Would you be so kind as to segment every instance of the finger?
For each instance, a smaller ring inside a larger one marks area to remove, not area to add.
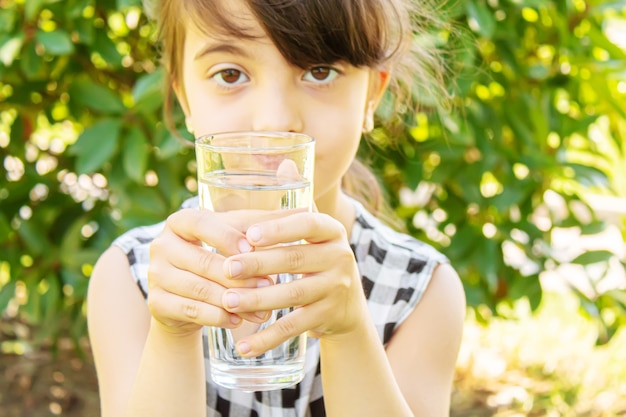
[[[301,178],[298,168],[296,164],[293,160],[287,158],[282,161],[279,165],[276,171],[276,177],[283,180],[300,180]]]
[[[230,222],[222,216],[217,213],[213,213],[207,210],[183,209],[169,216],[166,222],[166,230],[170,230],[178,236],[186,241],[198,244],[201,242],[214,248],[221,253],[229,255],[237,253],[246,252],[252,249],[247,241],[239,224],[235,224],[234,219]]]
[[[230,313],[218,306],[179,296],[168,292],[159,288],[149,292],[148,299],[148,304],[151,314],[157,319],[166,324],[173,323],[193,323],[206,326],[207,325],[228,328],[236,328],[243,322],[242,318],[236,314]]]
[[[153,275],[149,281],[149,290],[159,287],[168,292],[187,298],[219,306],[220,306],[224,291],[228,288],[214,281],[200,277],[187,271],[181,270],[174,270],[173,273],[166,274],[162,274],[157,281]],[[228,287],[261,287],[271,285],[271,280],[267,278],[252,278],[243,280],[228,280]]]
[[[317,327],[321,324],[317,322],[320,315],[312,311],[305,311],[305,308],[297,309],[282,317],[274,323],[261,331],[244,338],[237,342],[236,348],[239,354],[245,357],[255,357],[276,347],[289,339],[300,335],[304,333],[309,329]]]
[[[249,252],[252,248],[244,234],[251,224],[261,221],[269,221],[295,213],[302,212],[303,209],[267,211],[257,210],[237,210],[220,213],[215,213],[208,210],[184,209],[169,216],[166,222],[166,229],[170,229],[184,240],[198,244],[201,242],[216,249],[220,253],[227,255]]]
[[[278,244],[305,240],[311,243],[319,243],[328,241],[346,236],[345,228],[335,219],[325,214],[306,212],[299,212],[289,215],[268,221],[258,222],[250,226],[246,232],[246,237],[249,243],[253,246],[272,246]]]
[[[235,255],[224,260],[222,273],[231,280],[245,279],[256,276],[267,276],[286,272],[298,274],[309,274],[323,271],[343,265],[350,265],[354,263],[354,254],[347,244],[338,240],[323,245],[307,244],[300,244],[284,245],[257,251],[251,253]]]
[[[272,282],[265,277],[253,277],[241,280],[241,284],[229,279],[224,275],[223,256],[211,250],[185,242],[179,239],[170,239],[166,241],[155,241],[151,247],[151,258],[154,259],[153,264],[155,271],[162,262],[167,257],[169,263],[179,270],[188,272],[211,281],[217,282],[223,287],[256,287],[271,285]],[[168,273],[163,275],[164,282],[171,282],[177,274]],[[164,268],[168,267],[164,264]],[[184,295],[192,295],[188,293]]]
[[[214,282],[184,271],[178,271],[178,274],[169,274],[170,279],[165,279],[160,283],[162,288],[166,291],[184,298],[198,301],[220,307],[222,307],[222,301],[226,288]],[[228,281],[231,287],[263,287],[272,285],[271,279],[267,278],[250,278],[252,279],[241,280],[241,286],[237,280]],[[249,312],[242,312],[238,314],[242,319],[256,323],[261,323],[267,320],[269,313],[266,311],[253,311]]]
[[[239,314],[250,312],[269,311],[281,308],[287,308],[311,304],[322,299],[328,290],[323,278],[317,275],[315,278],[305,278],[282,284],[257,289],[245,288],[229,289],[225,290],[222,296],[221,305],[227,311]]]

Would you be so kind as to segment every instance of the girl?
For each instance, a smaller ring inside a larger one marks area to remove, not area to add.
[[[163,59],[174,92],[197,136],[215,132],[253,130],[304,132],[316,138],[315,213],[275,214],[251,220],[234,212],[217,214],[197,209],[197,199],[192,199],[163,223],[130,231],[116,240],[97,263],[90,282],[88,315],[90,335],[98,373],[103,417],[174,416],[448,416],[455,363],[460,343],[465,307],[462,285],[445,257],[428,245],[387,228],[347,193],[363,178],[354,159],[362,133],[372,129],[375,110],[387,87],[397,89],[425,69],[410,65],[432,59],[426,51],[413,51],[411,16],[426,17],[425,5],[415,5],[419,10],[409,10],[409,0],[159,0],[153,7],[159,25]],[[269,310],[290,306],[301,306],[264,331],[238,341],[237,349],[244,356],[256,356],[292,336],[309,332],[305,379],[294,388],[253,394],[216,387],[205,370],[206,341],[201,330],[206,326],[237,328],[244,320],[261,323]],[[288,284],[273,285],[262,277],[279,272],[304,273],[307,277]],[[310,244],[253,250],[304,239]],[[225,256],[204,250],[198,242],[207,242]]]

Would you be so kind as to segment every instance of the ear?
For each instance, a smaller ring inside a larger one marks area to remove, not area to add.
[[[368,94],[367,110],[373,113],[376,109],[386,90],[389,84],[390,80],[390,72],[388,68],[382,69],[372,70],[370,76],[370,82]]]

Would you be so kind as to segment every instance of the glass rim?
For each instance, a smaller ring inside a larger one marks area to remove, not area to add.
[[[303,148],[309,146],[315,142],[314,137],[305,133],[280,131],[228,131],[203,135],[195,138],[195,145],[208,149],[232,152],[243,151],[248,152],[251,150],[265,151],[270,150],[278,150]],[[213,138],[246,137],[244,136],[257,137],[268,137],[278,139],[284,139],[298,137],[304,139],[300,142],[287,144],[281,144],[274,146],[255,146],[247,147],[223,145],[217,145],[210,142]]]

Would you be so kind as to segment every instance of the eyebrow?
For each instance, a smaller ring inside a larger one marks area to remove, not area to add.
[[[208,55],[215,53],[225,53],[233,55],[240,55],[246,57],[250,57],[250,55],[247,51],[240,47],[236,45],[224,43],[213,43],[209,42],[196,53],[194,57],[194,61],[202,58]]]

